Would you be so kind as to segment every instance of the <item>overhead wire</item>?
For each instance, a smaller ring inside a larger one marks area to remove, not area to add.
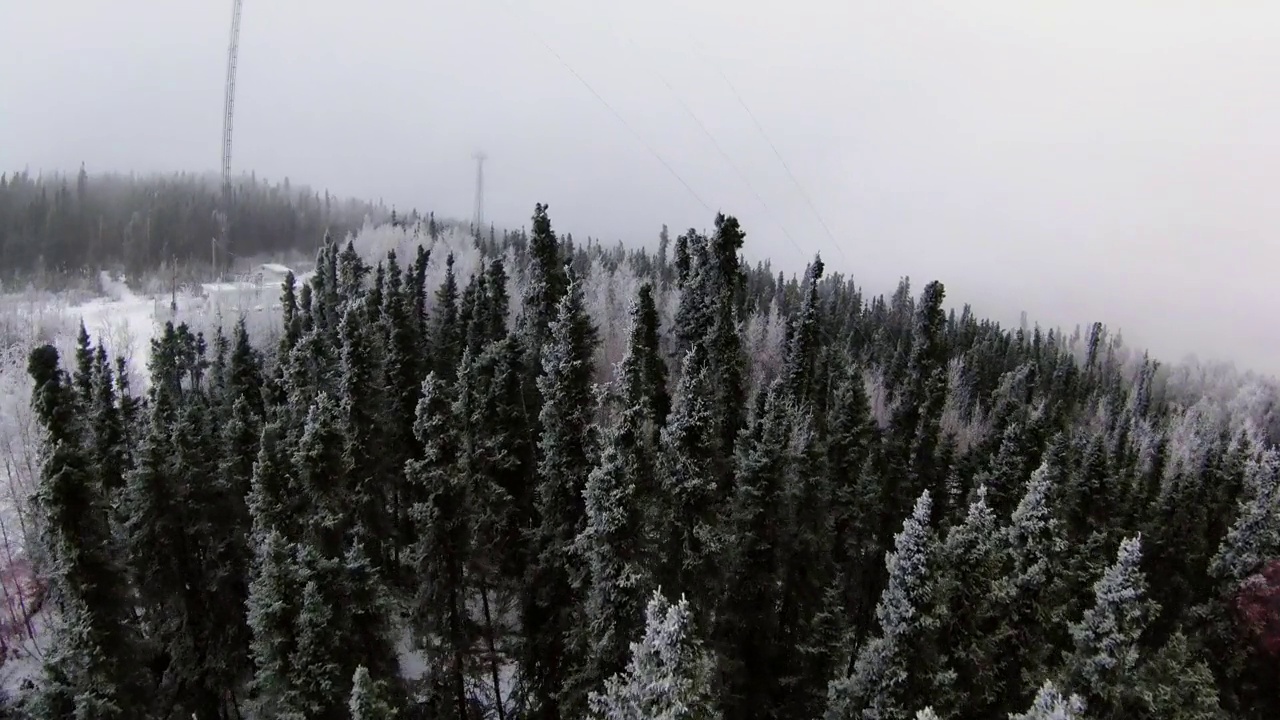
[[[728,87],[740,105],[751,120],[759,134],[769,146],[794,186],[824,230],[830,241],[843,260],[848,261],[843,249],[808,193],[800,182],[788,163],[757,117],[721,66],[709,56],[699,50],[700,44],[687,30],[686,35],[689,39],[696,55],[713,68]]]
[[[538,33],[533,24],[529,23],[521,27],[522,31],[530,34],[598,101],[632,134],[685,189],[708,213],[712,212],[712,208],[655,148],[579,73]],[[514,16],[514,13],[503,0],[495,0],[497,4]]]
[[[728,86],[741,106],[750,118],[762,137],[771,148],[775,156],[786,172],[797,190],[823,228],[831,242],[843,259],[847,260],[839,243],[808,193],[801,184],[785,159],[765,130],[755,114],[747,104],[732,82],[719,66],[714,64],[710,59],[703,56],[705,60],[712,63],[718,73]]]
[[[662,73],[650,64],[649,69],[662,83],[684,111],[694,122],[715,148],[726,163],[738,176],[752,193],[768,215],[772,217],[792,246],[800,253],[804,252],[781,220],[770,208],[768,204],[750,181],[746,175],[733,160],[702,121],[692,110]],[[642,56],[640,49],[629,34],[622,32],[637,56]]]

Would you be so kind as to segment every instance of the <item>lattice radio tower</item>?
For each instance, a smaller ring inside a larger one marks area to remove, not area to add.
[[[475,236],[479,238],[482,232],[484,220],[484,175],[483,168],[487,155],[482,151],[477,151],[472,155],[477,164],[476,173],[475,204],[473,218]]]
[[[227,60],[227,68],[225,89],[222,142],[221,189],[218,213],[221,241],[225,252],[229,249],[229,214],[232,197],[231,176],[232,141],[233,131],[235,83],[238,61],[238,48],[241,20],[242,0],[233,0],[231,28]],[[217,248],[220,238],[214,238],[213,243],[212,259],[215,272],[217,271]]]

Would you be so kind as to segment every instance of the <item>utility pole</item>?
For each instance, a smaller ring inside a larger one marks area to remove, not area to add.
[[[226,246],[230,247],[229,234],[229,208],[232,194],[230,174],[231,168],[235,83],[238,64],[238,49],[241,19],[242,0],[233,0],[231,29],[228,49],[222,139],[221,195],[217,212],[221,236]],[[216,242],[215,237],[212,257],[215,279],[217,276]]]
[[[472,155],[476,162],[476,177],[475,200],[474,214],[473,218],[475,235],[478,239],[481,235],[484,219],[484,179],[483,168],[487,155],[482,151],[477,151]]]

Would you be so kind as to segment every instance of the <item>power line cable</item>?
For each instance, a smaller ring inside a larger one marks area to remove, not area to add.
[[[765,129],[731,80],[719,65],[707,55],[697,49],[700,45],[697,40],[686,32],[694,49],[694,53],[715,70],[728,87],[755,126],[762,138],[766,141],[798,192],[805,201],[824,230],[833,245],[844,261],[848,260],[840,244],[814,203]]]
[[[713,66],[724,80],[761,135],[769,146],[795,186],[797,190],[812,211],[841,257],[847,261],[843,251],[830,228],[807,193],[774,143],[770,138],[754,113],[746,103],[734,85],[720,68],[713,63]]]
[[[647,66],[667,89],[675,100],[697,125],[729,166],[739,177],[765,210],[776,222],[786,238],[795,249],[800,253],[804,252],[781,220],[770,208],[768,204],[740,168],[733,160],[702,121],[692,110],[661,72],[651,65]],[[622,32],[638,57],[642,55],[639,48],[630,35]]]
[[[595,90],[593,86],[580,74],[537,32],[531,22],[520,29],[529,33],[571,74],[624,126],[692,196],[709,214],[713,209],[649,142],[645,140],[623,116]],[[496,3],[514,15],[510,8],[501,0]]]

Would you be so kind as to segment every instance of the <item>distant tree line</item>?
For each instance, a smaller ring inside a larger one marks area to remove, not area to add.
[[[60,274],[109,269],[137,276],[171,263],[212,265],[216,260],[210,240],[222,237],[217,212],[224,208],[218,179],[199,174],[151,175],[88,174],[83,168],[73,177],[57,174],[32,177],[26,172],[0,175],[0,279],[9,282],[40,273],[52,278]],[[339,238],[361,227],[367,217],[376,222],[386,221],[389,212],[380,205],[322,194],[307,187],[262,182],[251,176],[236,179],[228,202],[229,241],[219,248],[218,265],[222,271],[233,266],[235,258],[302,250],[313,253],[326,233]]]
[[[1032,327],[1011,332],[968,311],[946,312],[942,284],[871,298],[815,258],[801,278],[787,279],[741,261],[745,235],[736,218],[717,216],[711,235],[688,231],[651,254],[561,242],[539,205],[529,232],[480,242],[486,257],[467,279],[428,248],[368,265],[351,245],[324,244],[309,282],[282,287],[283,333],[271,346],[254,346],[243,327],[209,339],[168,324],[153,342],[145,394],[84,333],[65,370],[52,346],[32,351],[33,405],[47,432],[38,494],[41,564],[57,611],[41,680],[15,711],[39,718],[426,718],[650,719],[767,718],[902,720],[913,718],[1272,718],[1280,716],[1280,627],[1273,617],[1280,591],[1280,453],[1252,422],[1177,401],[1162,390],[1155,361],[1126,362],[1101,324],[1073,337]],[[590,272],[638,278],[619,364],[600,367],[601,334],[583,293]],[[782,318],[773,357],[746,330],[769,315]],[[428,287],[427,265],[444,262],[445,282]]]

